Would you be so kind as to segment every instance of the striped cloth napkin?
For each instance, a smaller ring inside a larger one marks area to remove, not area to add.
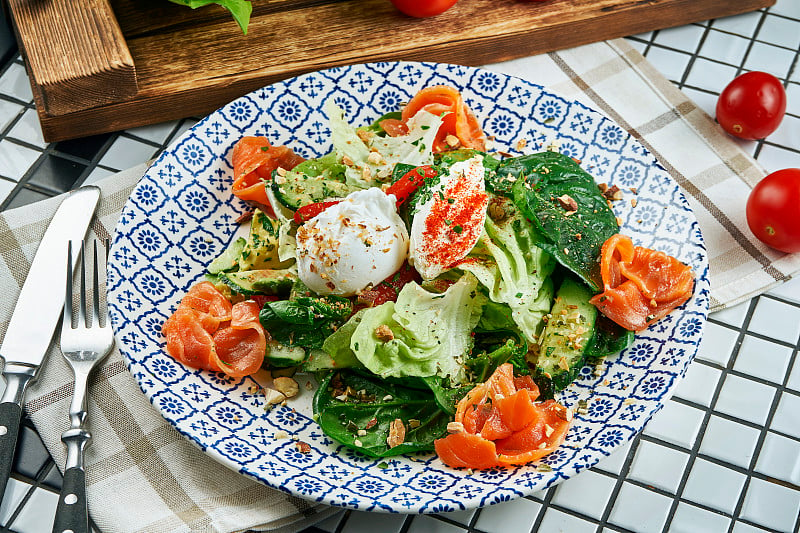
[[[714,121],[659,74],[640,54],[621,39],[554,53],[488,66],[493,70],[525,78],[599,110],[637,137],[658,159],[683,188],[695,212],[707,244],[711,270],[712,312],[734,304],[789,278],[800,266],[800,255],[786,255],[769,250],[749,235],[743,211],[749,189],[765,174],[761,168],[715,125]],[[128,372],[119,352],[115,350],[96,376],[90,390],[89,419],[94,439],[86,458],[90,514],[104,533],[198,531],[227,533],[246,529],[296,531],[337,511],[264,486],[213,461],[176,432],[148,402]],[[0,335],[6,331],[15,300],[42,235],[61,198],[56,198],[0,214],[0,281],[5,298],[0,299]],[[71,374],[57,350],[52,348],[38,381],[29,389],[26,409],[58,466],[63,466],[66,454],[59,435],[67,428],[68,403],[72,393]],[[111,236],[121,210],[145,167],[140,166],[98,182],[104,194],[91,232],[101,240]]]

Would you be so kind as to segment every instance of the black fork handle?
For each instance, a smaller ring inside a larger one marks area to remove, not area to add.
[[[89,524],[86,491],[85,471],[80,467],[71,467],[64,472],[62,488],[57,507],[53,529],[53,533],[64,533],[70,531],[74,533],[90,533]]]

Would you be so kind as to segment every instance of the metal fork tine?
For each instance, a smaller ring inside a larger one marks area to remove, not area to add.
[[[68,241],[66,289],[65,298],[65,304],[62,319],[62,329],[72,328],[72,308],[73,296],[72,292],[73,276],[72,249],[72,241]]]
[[[92,313],[92,326],[102,326],[100,319],[100,291],[98,265],[98,254],[97,243],[96,239],[93,243],[93,261],[92,272],[93,276],[92,287],[92,298],[93,302]]]
[[[78,259],[80,267],[79,274],[79,282],[80,286],[78,312],[78,327],[88,327],[87,318],[86,286],[85,271],[85,247],[82,241],[78,255]]]

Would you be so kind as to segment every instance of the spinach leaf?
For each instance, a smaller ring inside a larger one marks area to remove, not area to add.
[[[328,375],[320,384],[314,397],[313,408],[315,419],[326,434],[334,440],[371,457],[385,457],[421,451],[432,451],[434,439],[445,436],[450,418],[437,404],[431,391],[384,380],[374,375],[342,370]],[[399,418],[406,429],[403,443],[391,448],[387,443],[391,423]],[[359,430],[363,430],[364,435],[359,435]]]
[[[217,4],[227,9],[231,14],[244,34],[246,35],[252,9],[252,3],[248,0],[170,0],[171,2],[189,7],[193,9],[211,4]]]
[[[259,319],[262,325],[269,333],[273,339],[287,346],[299,346],[307,348],[321,348],[325,339],[349,316],[352,310],[352,303],[345,298],[336,296],[312,297],[303,296],[290,300],[283,300],[266,303],[259,314]]]
[[[434,395],[434,399],[441,409],[451,416],[455,414],[458,402],[473,388],[473,384],[463,385],[452,387],[448,379],[437,376],[431,376],[429,377],[419,378],[428,386]]]
[[[599,313],[595,323],[595,329],[594,333],[586,347],[585,352],[586,357],[589,362],[596,362],[604,357],[618,353],[632,345],[634,338],[634,332],[628,330],[617,324],[610,319]]]
[[[508,330],[497,330],[495,331],[476,331],[472,355],[465,363],[472,373],[475,382],[485,382],[496,368],[507,362],[512,364],[515,375],[531,374],[525,358],[528,350],[527,343],[523,337],[514,331]]]
[[[517,179],[512,186],[513,197],[516,205],[532,222],[542,239],[538,246],[552,255],[564,266],[585,281],[594,293],[600,292],[602,284],[598,259],[602,244],[619,230],[616,217],[601,194],[593,178],[568,156],[553,151],[525,156],[524,164],[519,171],[523,179]],[[563,207],[558,198],[575,201],[575,209]]]

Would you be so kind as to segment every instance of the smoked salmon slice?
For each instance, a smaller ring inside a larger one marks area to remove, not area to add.
[[[630,238],[619,233],[609,238],[603,245],[601,251],[601,274],[605,290],[589,300],[600,312],[624,328],[634,331],[642,331],[668,314],[674,309],[686,302],[692,296],[694,284],[694,274],[689,266],[662,252],[633,245]]]
[[[433,149],[435,153],[459,147],[468,148],[485,151],[486,137],[475,116],[471,109],[467,106],[458,90],[452,87],[443,85],[436,85],[420,90],[403,109],[401,115],[403,124],[407,124],[408,120],[421,110],[427,111],[442,118],[442,123],[435,139]],[[403,132],[397,123],[386,123],[387,131],[390,135]],[[454,146],[446,141],[450,134],[459,140],[460,146]]]
[[[231,160],[234,170],[234,178],[232,188],[233,194],[241,199],[255,204],[271,217],[276,217],[266,193],[265,182],[271,181],[273,171],[279,167],[290,170],[305,160],[286,146],[272,146],[266,137],[243,137],[234,145]]]
[[[462,428],[456,427],[456,431],[433,442],[437,453],[444,463],[453,467],[479,468],[523,464],[540,459],[560,446],[565,439],[572,419],[570,411],[553,400],[535,402],[539,395],[538,388],[530,377],[513,377],[513,366],[507,363],[499,366],[487,381],[474,387],[457,405],[455,421],[461,423]]]
[[[219,330],[213,335],[213,339],[215,347],[216,364],[227,374],[233,377],[241,377],[255,373],[262,365],[266,351],[266,337],[265,332],[258,319],[260,308],[254,301],[246,301],[233,304],[231,324]]]
[[[256,372],[262,365],[266,350],[266,334],[258,319],[260,308],[255,301],[244,301],[233,305],[209,282],[201,282],[191,287],[174,312],[164,323],[162,330],[167,342],[166,351],[174,358],[190,367],[228,374],[233,377],[241,377]]]

